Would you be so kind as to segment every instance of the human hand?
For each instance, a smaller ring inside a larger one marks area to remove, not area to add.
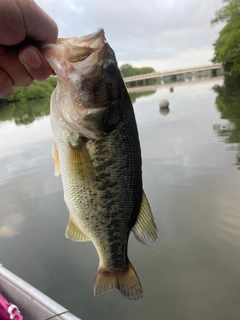
[[[13,93],[14,86],[19,87],[26,87],[30,85],[33,79],[40,81],[47,79],[53,72],[50,66],[44,56],[39,49],[39,45],[43,43],[56,43],[58,31],[56,23],[32,0],[0,0],[0,98],[4,98],[9,96]]]

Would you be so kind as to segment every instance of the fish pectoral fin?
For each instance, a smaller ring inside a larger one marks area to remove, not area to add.
[[[67,228],[65,234],[66,237],[71,240],[81,242],[90,241],[90,239],[78,228],[73,220],[70,216]]]
[[[67,170],[71,178],[76,182],[81,184],[85,181],[94,181],[96,178],[93,166],[89,155],[84,142],[82,138],[78,134],[77,137],[72,137],[69,142],[69,146],[68,151],[66,165],[67,163]]]
[[[54,169],[54,174],[55,176],[59,176],[61,172],[60,171],[60,161],[57,147],[55,143],[55,141],[52,148],[52,156],[54,159],[55,168]]]
[[[154,244],[157,240],[158,236],[157,235],[157,228],[152,214],[151,209],[145,194],[143,190],[142,199],[142,200],[139,214],[136,222],[133,228],[132,227],[132,231],[136,239],[143,244],[150,246]]]
[[[98,295],[110,290],[114,289],[118,289],[125,297],[131,300],[135,300],[141,298],[143,295],[143,290],[140,281],[132,264],[129,261],[128,264],[124,269],[120,270],[113,270],[109,271],[100,266],[98,269],[98,271],[94,286],[94,296]]]

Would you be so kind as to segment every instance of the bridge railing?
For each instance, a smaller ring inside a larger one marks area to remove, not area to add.
[[[180,69],[172,71],[157,72],[153,72],[148,74],[137,75],[123,78],[126,83],[127,82],[142,80],[153,78],[161,77],[169,75],[174,75],[186,73],[202,71],[213,70],[222,68],[222,65],[220,64],[214,64],[216,65],[212,65],[197,67],[184,69]]]

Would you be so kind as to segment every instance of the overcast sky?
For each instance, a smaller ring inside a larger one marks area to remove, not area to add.
[[[212,44],[217,38],[222,25],[211,27],[209,22],[214,16],[215,11],[223,7],[222,0],[106,0],[35,0],[57,23],[59,30],[59,37],[81,36],[96,31],[100,26],[104,28],[107,40],[115,52],[120,66],[122,63],[129,63],[136,67],[145,66],[151,66],[157,71],[180,69],[186,67],[208,65],[213,55],[213,49]]]

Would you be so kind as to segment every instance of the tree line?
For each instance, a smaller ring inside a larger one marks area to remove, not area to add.
[[[33,100],[45,98],[49,98],[51,95],[57,83],[57,78],[55,77],[51,77],[45,81],[41,82],[33,81],[31,85],[29,87],[25,88],[15,88],[13,94],[9,97],[5,99],[0,99],[0,106],[9,103],[28,100]]]
[[[132,65],[128,64],[124,64],[120,67],[120,71],[123,78],[132,76],[146,74],[156,72],[153,68],[149,67],[140,67],[142,68],[133,67]]]
[[[225,71],[227,71],[230,75],[235,77],[240,75],[240,0],[223,0],[224,6],[219,10],[215,13],[215,17],[211,22],[212,25],[223,22],[225,25],[221,31],[220,30],[219,36],[215,43],[213,44],[214,48],[214,56],[211,62],[217,63],[221,63]]]
[[[41,82],[33,81],[31,85],[29,87],[22,89],[24,88],[15,88],[15,89],[12,95],[8,98],[4,99],[0,99],[0,107],[7,103],[9,103],[28,100],[33,100],[45,98],[49,98],[51,95],[57,83],[57,78],[55,77],[50,77],[50,78],[43,82]],[[153,68],[149,67],[145,67],[137,68],[133,67],[129,64],[125,64],[120,67],[120,71],[123,77],[126,77],[136,75],[144,74],[154,72],[156,71]]]

